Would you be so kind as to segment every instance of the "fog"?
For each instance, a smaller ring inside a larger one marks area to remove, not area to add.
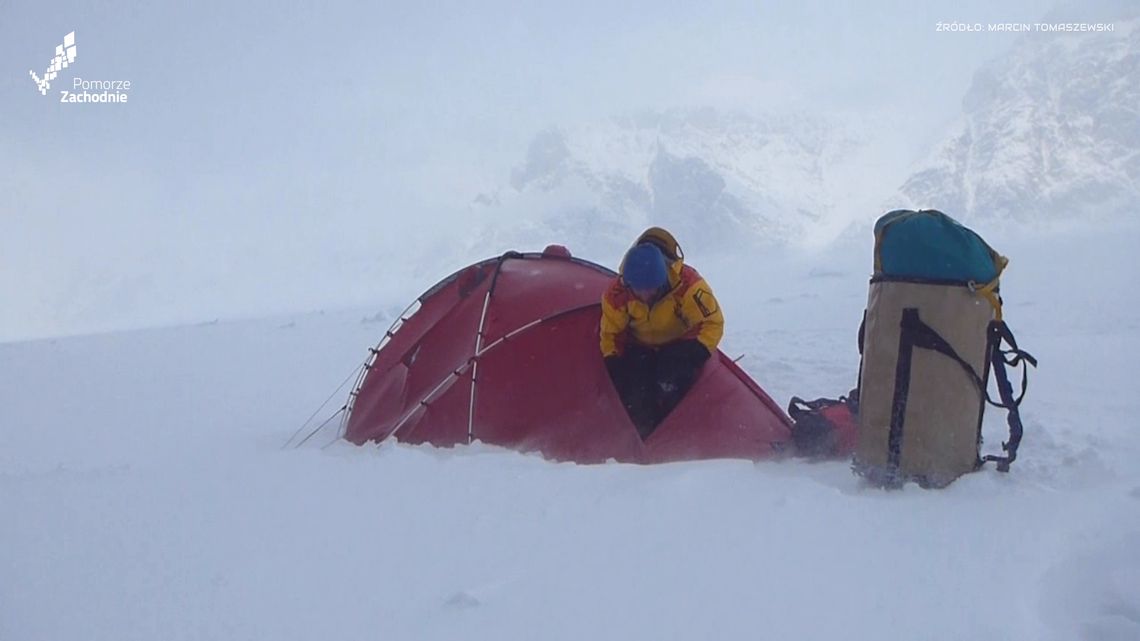
[[[1011,47],[1015,33],[937,33],[936,22],[1027,22],[1041,19],[1053,5],[1044,1],[925,3],[645,3],[619,8],[607,3],[350,3],[244,2],[153,3],[0,1],[0,341],[311,310],[379,306],[414,295],[483,250],[466,242],[483,222],[469,213],[476,195],[506,185],[536,132],[648,109],[704,107],[753,113],[806,113],[891,123],[881,147],[900,166],[916,161],[959,113],[963,94],[978,66]],[[76,80],[130,80],[129,100],[120,104],[61,104],[58,96]],[[71,30],[77,34],[78,59],[40,96],[28,72],[42,73],[56,46]]]

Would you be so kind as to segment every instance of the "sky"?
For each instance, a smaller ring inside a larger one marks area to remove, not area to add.
[[[468,257],[456,255],[459,240],[473,232],[466,207],[480,192],[505,184],[537,131],[645,109],[702,106],[759,113],[800,112],[891,120],[894,135],[917,157],[950,126],[977,66],[1009,49],[1015,34],[937,33],[937,22],[1033,22],[1051,10],[1051,1],[1015,0],[996,8],[987,2],[756,3],[388,3],[220,2],[168,3],[0,0],[0,301],[0,341],[331,307],[362,306],[422,289]],[[57,102],[74,78],[132,81],[127,104],[70,105]],[[42,97],[27,72],[41,74],[57,43],[75,30],[78,59]],[[399,266],[413,260],[438,272],[410,273]]]

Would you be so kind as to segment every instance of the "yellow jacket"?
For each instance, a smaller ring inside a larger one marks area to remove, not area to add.
[[[724,318],[718,303],[707,283],[695,269],[683,264],[683,260],[679,258],[671,262],[668,272],[670,291],[650,307],[638,299],[623,285],[620,276],[613,281],[602,297],[602,312],[600,328],[600,346],[603,357],[622,353],[626,340],[631,339],[646,346],[658,346],[682,339],[697,339],[713,354],[723,335]]]

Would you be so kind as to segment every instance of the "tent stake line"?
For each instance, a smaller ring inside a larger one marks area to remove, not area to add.
[[[286,449],[297,437],[302,431],[341,390],[354,376],[359,374],[358,379],[362,376],[365,365],[362,364],[357,366],[331,394],[327,397],[295,432],[290,437],[282,446],[281,449]],[[347,405],[339,411],[343,411]],[[305,440],[309,440],[307,436]],[[299,443],[296,447],[300,447]]]

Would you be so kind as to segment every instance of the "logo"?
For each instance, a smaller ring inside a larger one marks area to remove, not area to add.
[[[127,103],[132,83],[128,80],[86,80],[76,76],[72,81],[71,90],[61,90],[60,102],[65,104],[72,103]],[[65,36],[62,44],[55,47],[55,53],[42,77],[38,76],[33,70],[28,71],[42,96],[46,95],[52,83],[62,71],[75,63],[77,56],[75,31],[72,31]]]
[[[77,53],[74,30],[64,37],[63,44],[56,46],[54,56],[50,61],[42,79],[32,70],[28,70],[42,96],[47,94],[51,81],[58,76],[59,72],[75,62]]]
[[[719,309],[716,299],[708,290],[700,289],[694,295],[694,299],[703,316],[707,318],[716,313]]]

